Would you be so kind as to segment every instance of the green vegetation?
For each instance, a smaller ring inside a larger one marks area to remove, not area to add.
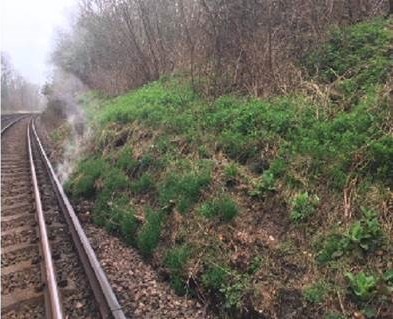
[[[190,248],[186,246],[180,246],[172,248],[168,251],[164,261],[164,265],[170,270],[171,276],[171,284],[172,286],[178,294],[182,295],[186,293],[188,289],[187,290],[187,285],[183,277],[183,273],[185,269],[187,261],[191,254]]]
[[[230,273],[230,270],[225,267],[224,267],[216,265],[210,267],[206,270],[202,276],[202,282],[205,287],[214,291],[218,291],[221,287],[226,281]]]
[[[385,311],[387,291],[391,291],[392,273],[388,262],[393,256],[391,240],[387,234],[392,228],[388,215],[393,177],[392,99],[389,94],[393,62],[390,57],[393,38],[392,21],[382,19],[332,31],[332,37],[305,61],[311,86],[318,92],[300,91],[287,95],[261,99],[226,95],[216,98],[204,97],[195,92],[186,76],[168,77],[116,98],[106,98],[88,94],[83,99],[92,125],[96,131],[89,153],[79,164],[66,188],[75,199],[94,201],[93,220],[135,247],[145,256],[168,271],[172,287],[179,293],[212,297],[221,315],[238,318],[255,308],[274,307],[266,310],[268,314],[284,309],[289,297],[294,307],[306,300],[312,309],[318,308],[323,318],[344,318],[333,305],[344,303],[348,313],[362,310],[365,305]],[[299,311],[298,317],[308,317]],[[315,284],[308,285],[311,277]]]
[[[314,195],[313,196],[309,196],[308,192],[304,192],[297,195],[293,200],[291,204],[292,208],[291,215],[291,220],[298,223],[304,221],[311,216],[314,212],[316,208],[319,203],[319,199],[318,196]]]
[[[200,209],[202,215],[208,218],[219,218],[227,222],[231,220],[238,215],[238,208],[236,204],[230,197],[226,196],[222,196],[209,201],[205,202]]]
[[[367,300],[371,298],[374,294],[376,292],[377,282],[378,282],[377,278],[373,275],[367,275],[363,272],[361,272],[355,275],[351,273],[346,273],[346,277],[347,277],[350,283],[351,288],[353,292],[359,299],[363,300]]]
[[[329,285],[322,281],[316,283],[311,286],[310,286],[304,290],[304,296],[305,300],[311,303],[319,304],[323,303],[324,300],[329,291]]]
[[[160,239],[161,232],[163,219],[162,215],[158,213],[148,209],[146,212],[146,221],[145,223],[140,231],[137,241],[137,246],[140,250],[143,255],[147,256],[151,256],[153,252],[157,246]]]
[[[324,263],[340,257],[346,252],[367,251],[373,251],[381,245],[383,241],[383,232],[380,224],[378,220],[378,215],[374,212],[363,208],[363,217],[358,221],[354,222],[344,234],[334,234],[329,236],[325,241],[322,249],[317,257],[320,262]]]

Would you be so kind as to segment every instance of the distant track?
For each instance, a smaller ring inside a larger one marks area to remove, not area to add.
[[[121,319],[125,317],[104,273],[62,188],[46,155],[35,129],[32,117],[24,115],[7,121],[1,132],[2,154],[1,162],[2,204],[2,256],[1,260],[2,266],[2,318],[108,318]]]
[[[22,115],[20,114],[11,114],[9,115],[2,115],[1,118],[1,134],[2,134],[10,127],[25,117],[30,116],[27,114]]]

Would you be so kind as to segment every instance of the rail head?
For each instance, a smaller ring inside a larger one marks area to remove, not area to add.
[[[47,232],[45,219],[41,199],[38,183],[32,148],[31,132],[30,127],[32,122],[32,118],[27,127],[28,152],[32,182],[35,201],[35,207],[39,231],[40,243],[42,251],[45,276],[48,298],[49,313],[47,313],[47,318],[62,319],[64,318],[63,313],[59,290],[57,283],[55,270],[49,241]]]
[[[101,266],[90,243],[68,198],[51,164],[38,135],[33,120],[32,125],[32,130],[35,139],[51,180],[60,205],[63,211],[71,232],[75,245],[77,249],[84,268],[89,280],[99,307],[102,318],[126,319],[125,315],[109,282],[104,271]]]

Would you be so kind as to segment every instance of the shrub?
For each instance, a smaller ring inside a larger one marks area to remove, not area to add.
[[[349,272],[345,274],[349,281],[352,292],[361,300],[367,300],[369,299],[375,294],[378,280],[377,279],[374,275],[367,275],[363,272],[359,272],[359,273],[355,275]]]
[[[362,23],[343,29],[336,29],[331,35],[330,41],[315,54],[311,57],[309,65],[315,67],[314,71],[319,70],[323,79],[330,82],[335,80],[337,76],[342,75],[350,70],[352,71],[352,77],[356,79],[357,85],[364,86],[370,83],[381,83],[385,79],[391,64],[388,47],[392,39],[391,32],[385,27],[388,22],[381,19],[371,22]]]
[[[291,216],[291,220],[297,223],[304,221],[308,218],[314,213],[315,209],[319,203],[319,198],[315,195],[311,196],[307,193],[309,192],[305,192],[297,195],[293,200],[291,204],[292,208],[290,218]]]
[[[371,158],[368,167],[372,174],[383,181],[386,181],[388,185],[393,187],[393,138],[390,136],[385,136],[377,141],[371,142],[369,149],[369,154]]]
[[[230,221],[238,215],[238,208],[236,204],[230,197],[226,196],[221,196],[205,203],[201,206],[200,210],[201,214],[207,218],[215,218],[217,217],[225,221]]]
[[[327,283],[320,281],[322,282],[318,282],[304,290],[304,296],[305,300],[311,303],[318,304],[323,303],[324,300],[329,290],[329,285],[328,287]]]
[[[151,256],[158,244],[160,239],[162,226],[162,215],[153,211],[149,208],[146,213],[146,222],[142,227],[138,235],[137,240],[137,246],[143,255],[147,257]]]

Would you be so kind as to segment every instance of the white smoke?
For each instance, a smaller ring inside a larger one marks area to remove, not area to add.
[[[87,123],[86,116],[82,106],[78,100],[81,95],[87,91],[86,86],[78,79],[72,75],[57,68],[54,73],[49,88],[49,99],[61,106],[61,115],[68,125],[70,131],[65,141],[63,141],[63,153],[58,160],[56,167],[56,171],[61,183],[65,183],[69,178],[82,154],[87,141],[90,135],[90,129]]]

